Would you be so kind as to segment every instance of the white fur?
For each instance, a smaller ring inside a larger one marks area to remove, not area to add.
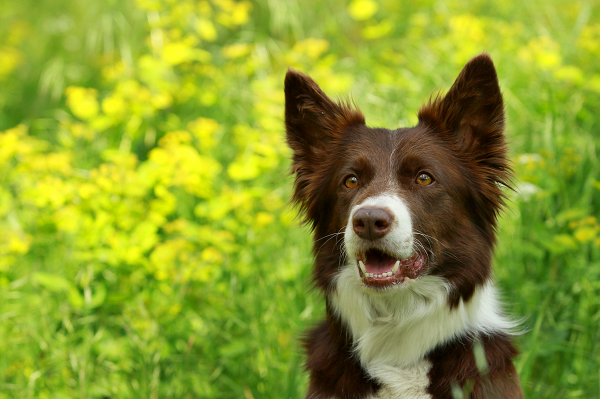
[[[355,352],[365,370],[384,386],[375,399],[431,398],[425,391],[429,384],[427,373],[432,365],[423,357],[437,346],[460,336],[471,334],[509,333],[516,325],[502,316],[496,288],[491,280],[476,289],[470,300],[465,302],[461,299],[457,307],[451,310],[447,299],[453,287],[441,277],[427,275],[384,291],[371,289],[363,284],[356,265],[356,258],[360,252],[375,244],[357,236],[351,227],[347,227],[345,237],[349,263],[341,269],[335,281],[336,288],[330,295],[333,310],[348,327],[355,343]],[[352,209],[348,226],[355,211],[364,206],[375,206],[385,208],[393,214],[394,220],[391,231],[379,241],[378,248],[399,257],[408,258],[413,252],[413,233],[409,210],[398,196],[383,195],[368,199]]]
[[[466,304],[461,300],[457,307],[451,311],[447,301],[450,286],[439,276],[425,276],[407,285],[401,284],[400,289],[378,292],[363,286],[355,266],[351,265],[342,270],[336,281],[336,289],[331,296],[334,311],[348,326],[356,344],[356,351],[363,366],[367,369],[376,364],[382,364],[396,366],[409,366],[422,359],[424,355],[438,345],[466,333],[485,333],[502,332],[507,333],[514,325],[501,315],[495,287],[491,281],[476,290],[472,298]]]
[[[424,356],[438,345],[465,334],[509,333],[515,324],[502,317],[495,287],[491,281],[477,289],[471,299],[466,303],[461,300],[457,307],[451,311],[447,301],[450,286],[439,276],[425,276],[407,285],[402,284],[400,289],[378,292],[363,286],[355,266],[350,265],[342,270],[336,281],[336,288],[331,297],[334,311],[348,326],[355,343],[355,350],[359,360],[368,373],[382,383],[391,396],[378,396],[378,398],[403,398],[408,385],[412,386],[417,390],[421,389],[421,376],[425,375]],[[399,380],[397,375],[413,375],[409,380]],[[411,396],[417,398],[428,396]]]
[[[375,245],[385,252],[398,258],[405,259],[411,256],[413,252],[413,244],[412,223],[409,210],[404,201],[397,196],[393,195],[382,195],[375,197],[370,197],[352,209],[349,216],[344,238],[347,252],[350,257],[356,259],[358,255]],[[383,237],[375,242],[364,240],[354,233],[352,219],[355,212],[362,207],[376,207],[386,209],[394,218],[389,232]]]
[[[429,399],[432,397],[427,392],[427,388],[429,384],[428,373],[432,366],[430,362],[426,360],[421,360],[414,365],[409,367],[398,367],[382,366],[372,371],[376,378],[383,383],[382,387],[373,399]]]

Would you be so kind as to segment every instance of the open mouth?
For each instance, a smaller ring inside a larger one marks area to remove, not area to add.
[[[418,252],[406,259],[395,258],[377,249],[369,249],[366,253],[357,259],[357,264],[360,276],[365,285],[375,288],[381,288],[411,281],[419,277],[425,272],[426,266],[426,259],[424,255]]]

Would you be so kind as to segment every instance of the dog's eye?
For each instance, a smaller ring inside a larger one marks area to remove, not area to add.
[[[358,186],[358,178],[355,176],[350,176],[346,178],[344,183],[346,187],[350,188],[354,188]]]
[[[416,181],[419,185],[426,186],[430,185],[433,181],[433,179],[429,174],[425,173],[421,173],[417,178]]]

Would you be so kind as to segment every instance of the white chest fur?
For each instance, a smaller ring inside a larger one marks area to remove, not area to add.
[[[466,303],[461,301],[455,309],[450,309],[447,302],[450,287],[442,278],[435,276],[425,276],[405,286],[384,292],[376,292],[363,286],[359,278],[357,268],[351,265],[343,268],[336,281],[336,289],[330,298],[334,311],[348,327],[354,340],[356,353],[362,365],[369,374],[384,385],[376,399],[401,398],[429,398],[426,389],[429,383],[427,373],[432,365],[423,357],[437,346],[465,333],[508,332],[514,325],[502,317],[495,287],[491,281],[476,290],[472,298]]]
[[[378,393],[373,399],[430,399],[431,397],[427,392],[427,388],[429,384],[428,373],[431,367],[431,363],[426,360],[421,360],[412,366],[404,367],[390,367],[381,366],[376,369],[370,370],[371,375],[381,382],[383,386]]]

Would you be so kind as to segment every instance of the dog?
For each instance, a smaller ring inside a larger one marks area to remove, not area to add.
[[[287,142],[292,151],[292,172],[295,177],[292,201],[298,205],[314,233],[314,285],[325,294],[326,318],[308,332],[303,342],[308,356],[306,366],[310,376],[307,398],[421,399],[460,398],[522,398],[520,383],[513,361],[518,352],[510,341],[516,324],[503,315],[491,272],[497,218],[505,203],[504,187],[509,187],[512,176],[504,135],[504,106],[495,68],[489,54],[483,53],[468,61],[447,94],[434,96],[419,110],[417,126],[392,130],[367,127],[362,113],[349,101],[333,102],[309,76],[289,68],[285,78],[285,121]]]

